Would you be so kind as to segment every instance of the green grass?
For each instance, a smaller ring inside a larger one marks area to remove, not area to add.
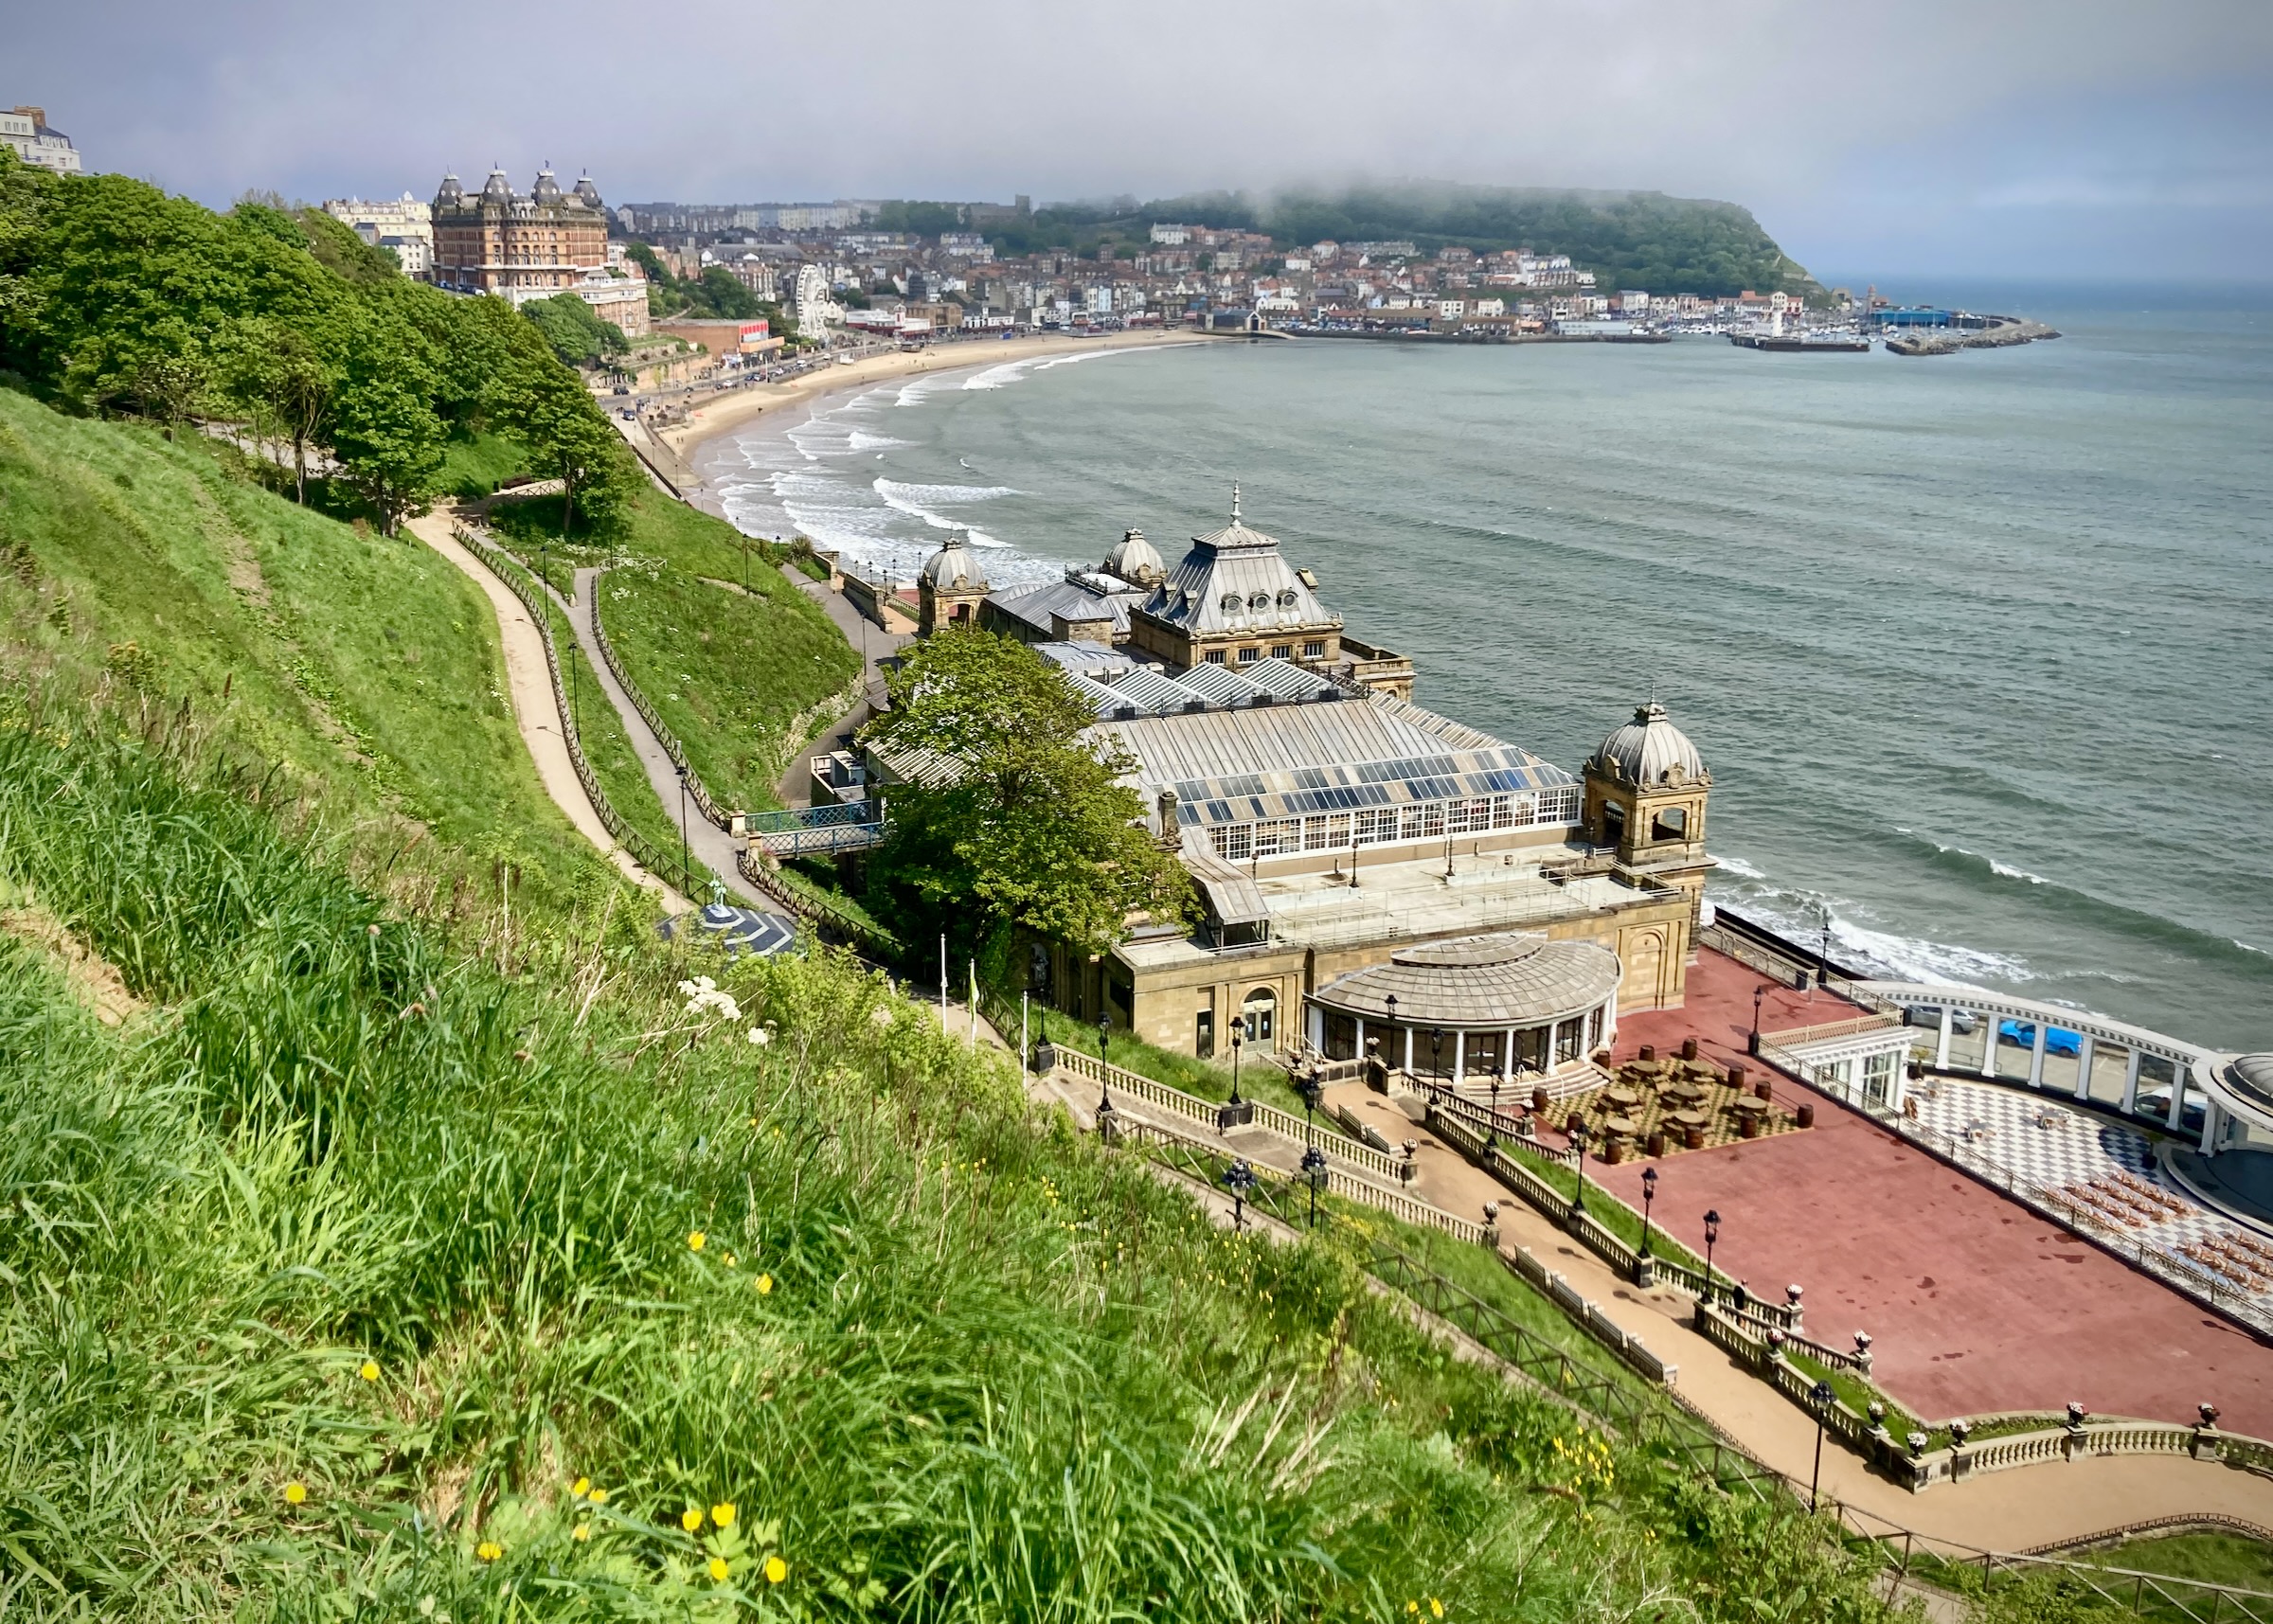
[[[671,569],[625,566],[599,579],[595,605],[627,674],[680,741],[694,772],[720,805],[743,811],[777,807],[779,776],[812,730],[836,719],[790,726],[856,677],[860,657],[826,615],[769,566],[752,577],[756,596],[722,589]]]
[[[778,807],[779,776],[809,738],[787,738],[788,723],[854,680],[860,656],[825,613],[784,577],[775,562],[796,559],[790,550],[742,537],[731,526],[649,490],[641,491],[610,535],[569,543],[559,541],[560,501],[553,496],[501,503],[489,520],[500,543],[565,595],[580,565],[617,564],[599,583],[598,609],[624,669],[680,741],[696,775],[719,804],[739,811]],[[709,584],[713,580],[740,583],[747,578],[749,595]]]
[[[179,714],[275,772],[268,791],[338,821],[396,819],[393,848],[415,844],[420,859],[394,871],[408,883],[437,848],[479,856],[439,878],[474,907],[496,859],[509,856],[539,894],[569,895],[604,865],[545,794],[511,715],[494,614],[479,588],[423,544],[340,524],[226,474],[200,445],[170,445],[150,428],[67,419],[12,391],[0,390],[0,625],[10,670],[48,684],[97,683],[153,713]]]
[[[2099,1565],[2182,1578],[2273,1594],[2273,1544],[2237,1535],[2204,1532],[2134,1540],[2113,1547],[2080,1554],[2075,1560]]]
[[[530,945],[531,973],[508,976],[358,888],[337,866],[347,835],[289,827],[251,798],[260,779],[192,750],[153,750],[93,714],[0,727],[0,883],[33,894],[157,1009],[119,1030],[97,1026],[44,955],[0,937],[0,1185],[30,1221],[0,1226],[0,1518],[17,1602],[32,1615],[193,1618],[399,1618],[1388,1619],[1440,1597],[1452,1619],[1877,1620],[1866,1565],[1789,1508],[1744,1505],[1616,1447],[1573,1465],[1571,1416],[1428,1342],[1333,1244],[1280,1245],[1213,1230],[1181,1192],[1028,1109],[1010,1072],[840,957],[709,961],[625,921],[566,918]],[[699,971],[741,1002],[734,1020],[691,1008],[676,984]]]
[[[1110,1038],[1108,1057],[1113,1063],[1206,1100],[1226,1101],[1235,1083],[1231,1066],[1156,1047],[1118,1027]],[[1291,1086],[1284,1072],[1266,1062],[1242,1062],[1236,1081],[1241,1097],[1271,1105],[1299,1116],[1304,1109],[1300,1095]],[[1100,1053],[1096,1028],[1053,1010],[1047,1019],[1049,1041],[1093,1057]],[[1329,1113],[1320,1112],[1314,1118],[1320,1133],[1348,1137]],[[1041,1032],[1041,1017],[1036,1014],[1036,1032]]]
[[[475,500],[492,494],[503,481],[530,472],[528,447],[504,435],[482,432],[450,439],[446,447],[444,463],[439,475],[439,488],[452,496]]]
[[[681,848],[681,833],[670,812],[663,806],[635,754],[630,738],[564,614],[548,600],[546,608],[555,646],[561,659],[564,680],[568,680],[581,747],[614,812],[661,852],[676,854]],[[676,882],[682,877],[675,872],[662,877]]]

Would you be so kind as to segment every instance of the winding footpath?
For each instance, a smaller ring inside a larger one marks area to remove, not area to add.
[[[523,603],[480,560],[455,538],[449,514],[435,512],[405,521],[404,527],[472,580],[485,593],[496,616],[515,721],[543,787],[572,825],[633,881],[658,893],[670,912],[684,912],[689,904],[677,891],[635,863],[613,839],[578,777],[562,730],[542,635]]]

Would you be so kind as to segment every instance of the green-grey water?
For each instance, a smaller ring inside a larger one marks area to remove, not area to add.
[[[1280,537],[1358,635],[1410,652],[1422,670],[1418,699],[1573,768],[1653,686],[1712,768],[1716,900],[1813,939],[1827,911],[1835,954],[1895,973],[2010,987],[2226,1047],[2273,1046],[2273,865],[2264,823],[2273,805],[2273,312],[2262,302],[2007,296],[2067,335],[2022,348],[1928,358],[1760,355],[1708,339],[1656,346],[1425,348],[1338,341],[1207,345],[942,373],[824,402],[796,424],[755,428],[707,447],[705,469],[749,530],[803,533],[907,577],[950,530],[968,529],[997,583],[1097,561],[1124,528],[1140,526],[1172,559],[1189,536],[1224,523],[1236,479],[1249,522]]]

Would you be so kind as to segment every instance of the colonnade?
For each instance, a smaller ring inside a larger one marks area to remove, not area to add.
[[[1326,1025],[1330,1013],[1349,1014],[1355,1026],[1354,1055],[1363,1057],[1369,1037],[1380,1037],[1385,1063],[1417,1076],[1416,1060],[1427,1062],[1430,1075],[1443,1075],[1444,1049],[1449,1049],[1451,1081],[1456,1088],[1470,1079],[1512,1084],[1525,1075],[1550,1075],[1615,1040],[1617,1013],[1615,995],[1592,1008],[1537,1026],[1481,1028],[1372,1020],[1346,1011],[1332,1011],[1315,999],[1308,1002],[1307,1036],[1314,1051],[1328,1054]],[[1441,1035],[1441,1043],[1431,1043],[1432,1035]]]

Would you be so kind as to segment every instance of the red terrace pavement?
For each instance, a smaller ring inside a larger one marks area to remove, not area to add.
[[[1641,1045],[1654,1045],[1660,1058],[1676,1052],[1684,1038],[1696,1037],[1703,1057],[1725,1064],[1740,1062],[1760,1069],[1747,1056],[1755,989],[1766,989],[1761,1007],[1762,1029],[1769,1034],[1864,1016],[1871,1011],[1822,988],[1801,991],[1760,974],[1740,961],[1709,948],[1701,948],[1686,977],[1684,1008],[1644,1011],[1620,1017],[1614,1061],[1621,1063],[1637,1057]]]
[[[1815,1102],[1816,1129],[1660,1159],[1656,1216],[1674,1238],[1701,1253],[1703,1212],[1716,1208],[1724,1219],[1713,1262],[1765,1294],[1780,1296],[1787,1282],[1804,1285],[1809,1334],[1841,1347],[1857,1329],[1873,1334],[1874,1377],[1898,1401],[1928,1419],[2085,1403],[2091,1411],[2191,1424],[2198,1402],[2218,1403],[2227,1428],[2273,1438],[2273,1352],[2246,1333],[1835,1102],[1774,1073],[1780,1097]],[[1757,975],[1707,949],[1688,980],[1691,1008],[1620,1020],[1620,1057],[1643,1041],[1667,1048],[1692,1032],[1714,1059],[1742,1058]],[[1817,991],[1811,1014],[1798,992],[1771,992],[1765,1030],[1842,1018],[1845,1004]],[[1588,1172],[1638,1210],[1641,1160]]]

